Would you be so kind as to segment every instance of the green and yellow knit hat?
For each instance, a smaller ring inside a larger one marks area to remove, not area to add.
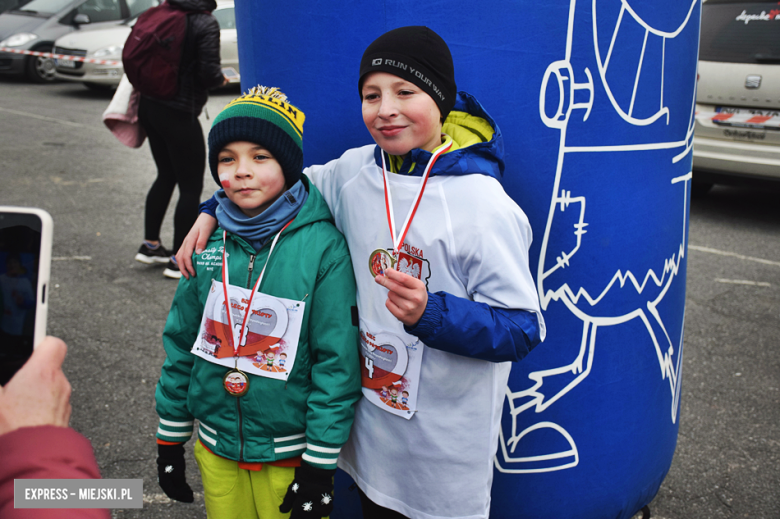
[[[305,117],[303,112],[288,102],[286,95],[276,88],[258,86],[253,88],[246,94],[230,102],[215,118],[208,137],[209,157],[209,165],[215,181],[220,185],[218,170],[218,154],[229,143],[239,141],[253,142],[266,148],[281,165],[288,189],[300,179],[303,166],[302,134]]]

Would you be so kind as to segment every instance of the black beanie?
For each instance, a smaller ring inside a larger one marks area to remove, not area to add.
[[[361,60],[359,75],[359,92],[362,99],[362,86],[367,74],[378,71],[390,73],[418,86],[434,100],[445,119],[454,106],[457,91],[454,75],[454,66],[450,51],[445,41],[430,28],[422,26],[409,26],[395,29],[385,33],[369,45],[365,51]]]

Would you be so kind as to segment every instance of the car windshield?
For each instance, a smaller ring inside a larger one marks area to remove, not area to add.
[[[746,63],[780,64],[780,5],[777,1],[769,2],[755,2],[716,0],[707,0],[702,7],[700,59],[707,61]]]
[[[235,18],[235,14],[233,6],[228,8],[217,9],[212,13],[218,21],[220,29],[236,29]]]
[[[136,17],[143,12],[152,7],[158,6],[160,2],[157,0],[128,0],[128,5],[130,12],[130,17]]]
[[[73,1],[71,0],[34,0],[22,6],[19,11],[40,13],[43,14],[55,14],[64,9]]]

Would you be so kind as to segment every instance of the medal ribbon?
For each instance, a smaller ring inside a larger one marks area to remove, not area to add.
[[[251,311],[253,298],[259,287],[264,275],[268,262],[278,240],[282,232],[292,223],[293,219],[286,224],[273,239],[266,261],[260,274],[252,290],[250,297],[238,336],[233,326],[229,299],[228,294],[229,279],[228,274],[226,242],[226,231],[223,231],[223,258],[222,265],[223,291],[225,300],[228,325],[232,333],[233,341],[234,356],[237,357],[240,345],[246,331],[247,324],[249,315]]]
[[[420,203],[423,194],[432,168],[439,156],[448,151],[451,148],[453,140],[450,140],[435,151],[434,151],[423,174],[421,183],[409,212],[399,234],[396,234],[394,211],[393,212],[392,198],[388,178],[386,171],[385,152],[381,150],[383,180],[384,182],[384,193],[387,217],[392,240],[393,240],[393,256],[397,258],[398,253],[403,245],[406,235]],[[396,263],[396,269],[399,267]]]

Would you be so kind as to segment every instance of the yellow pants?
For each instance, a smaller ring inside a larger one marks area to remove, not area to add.
[[[238,462],[215,455],[204,448],[198,440],[194,448],[194,455],[201,472],[207,516],[211,519],[288,519],[291,513],[279,513],[279,508],[290,484],[294,478],[294,467],[280,467],[264,464],[261,471],[252,471],[238,468]]]

